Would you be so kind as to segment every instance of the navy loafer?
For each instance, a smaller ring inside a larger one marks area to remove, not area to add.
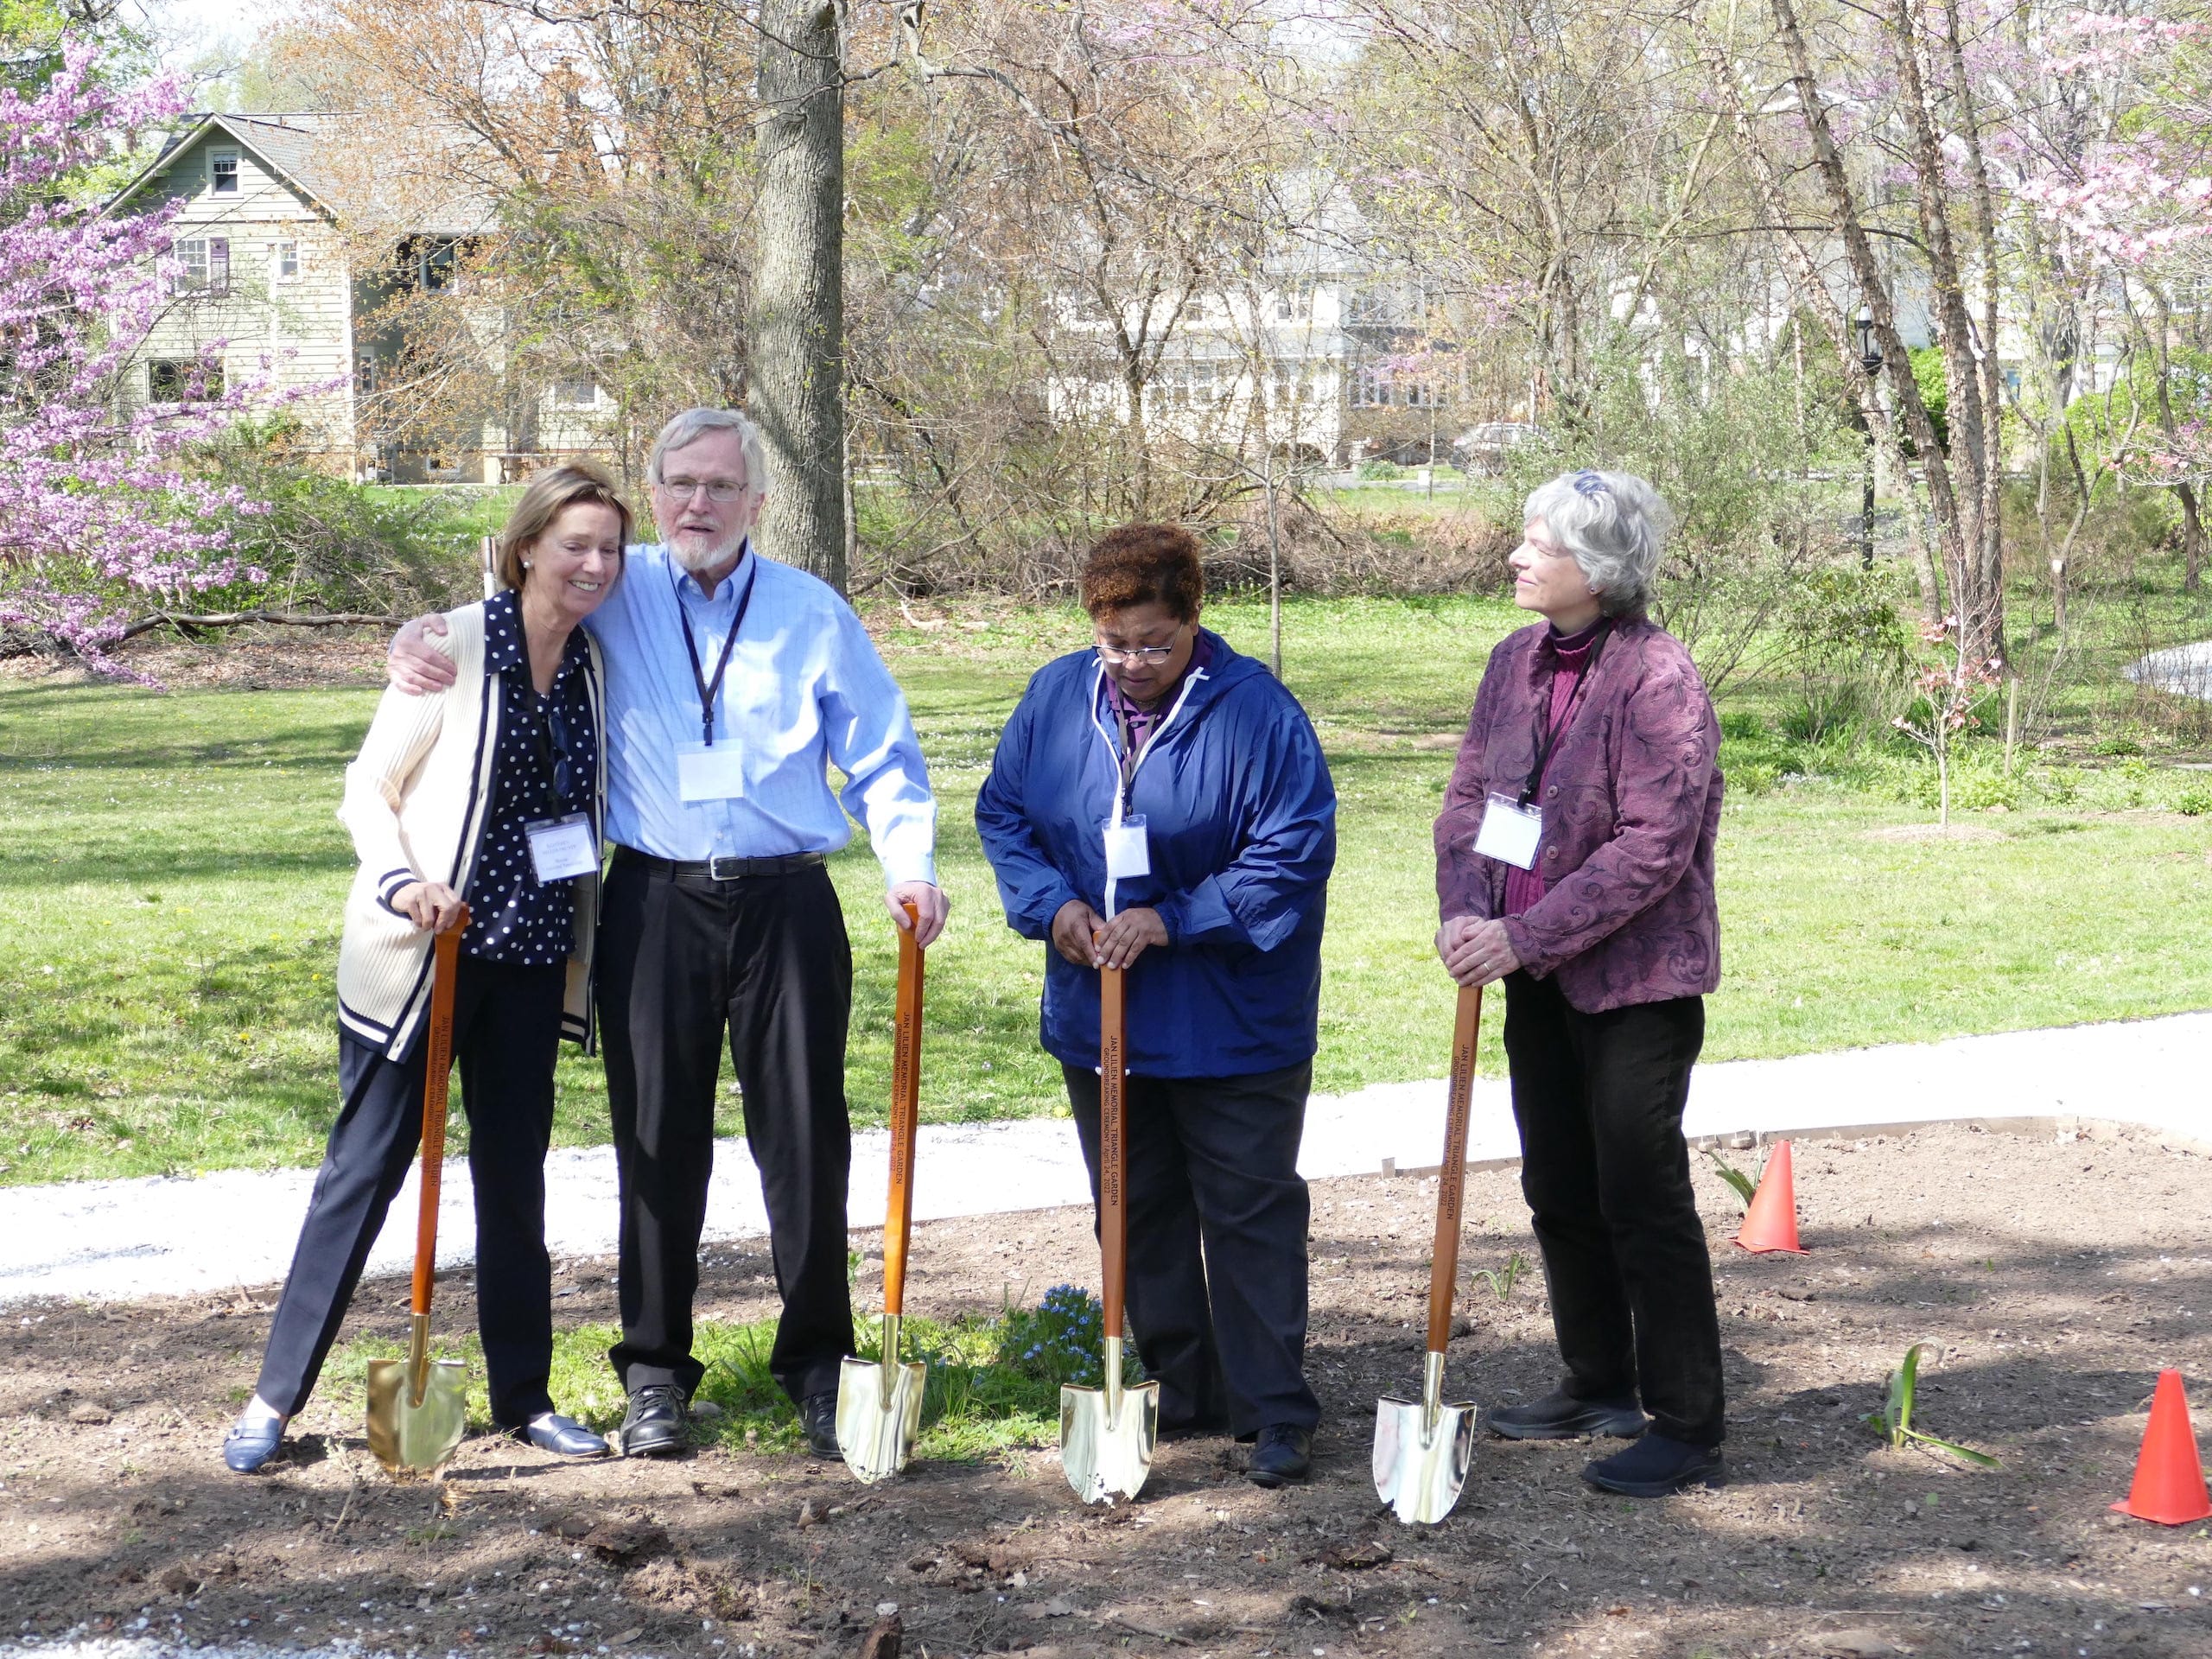
[[[515,1432],[518,1436],[538,1448],[564,1458],[588,1459],[607,1455],[610,1449],[605,1439],[568,1417],[550,1413]]]
[[[1599,1490],[1635,1497],[1662,1497],[1694,1485],[1718,1487],[1726,1484],[1725,1465],[1719,1447],[1690,1445],[1649,1431],[1623,1451],[1586,1465],[1581,1478]]]
[[[280,1446],[285,1425],[283,1419],[258,1418],[251,1422],[242,1421],[227,1430],[223,1443],[223,1459],[227,1468],[235,1472],[247,1475],[259,1470],[276,1455]]]

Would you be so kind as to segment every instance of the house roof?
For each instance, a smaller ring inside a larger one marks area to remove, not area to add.
[[[340,112],[208,113],[198,116],[168,139],[155,160],[120,189],[109,203],[111,211],[135,197],[206,138],[220,134],[253,153],[270,169],[332,219],[358,228],[381,227],[395,233],[462,235],[486,230],[497,220],[497,199],[479,176],[487,156],[466,131],[456,127],[415,128],[410,143],[397,144],[388,130],[372,132],[367,117]]]

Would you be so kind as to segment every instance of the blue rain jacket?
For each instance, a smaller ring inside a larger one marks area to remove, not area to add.
[[[1317,737],[1302,708],[1265,668],[1209,632],[1213,655],[1206,668],[1193,671],[1137,767],[1124,815],[1146,818],[1151,874],[1117,882],[1113,910],[1149,905],[1160,914],[1172,943],[1144,950],[1128,974],[1128,1057],[1131,1073],[1163,1077],[1229,1077],[1274,1070],[1310,1059],[1316,1047],[1325,893],[1335,855],[1335,792]],[[1033,677],[1002,734],[976,805],[976,823],[1011,928],[1048,944],[1039,1030],[1043,1047],[1065,1063],[1096,1066],[1099,1056],[1099,974],[1068,963],[1048,943],[1052,918],[1071,899],[1109,914],[1103,831],[1113,817],[1119,778],[1118,741],[1096,655],[1087,649],[1050,662]]]

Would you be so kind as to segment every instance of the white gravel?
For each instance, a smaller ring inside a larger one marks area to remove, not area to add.
[[[2202,1079],[2212,1050],[2212,1012],[1700,1067],[1695,1072],[1685,1128],[1695,1137],[1750,1131],[1773,1134],[1977,1118],[2068,1117],[2143,1124],[2177,1141],[2212,1146],[2212,1094]],[[217,1293],[274,1285],[284,1275],[314,1172],[291,1169],[9,1188],[0,1212],[0,1306],[52,1296],[117,1302],[155,1294]],[[922,1220],[1087,1204],[1088,1188],[1071,1125],[1063,1118],[925,1128],[919,1136],[914,1207]],[[1430,1079],[1313,1100],[1300,1166],[1309,1178],[1436,1166],[1441,1150],[1444,1084]],[[610,1149],[557,1150],[548,1160],[548,1240],[557,1256],[605,1255],[615,1250],[615,1174]],[[721,1141],[705,1236],[713,1243],[766,1234],[760,1184],[744,1141]],[[1478,1080],[1470,1160],[1510,1159],[1518,1151],[1503,1082]],[[454,1161],[444,1176],[439,1263],[459,1266],[473,1259],[473,1211],[465,1162]],[[849,1213],[862,1226],[883,1214],[888,1138],[876,1131],[856,1137]],[[416,1187],[411,1178],[370,1262],[371,1273],[404,1272],[411,1259]]]

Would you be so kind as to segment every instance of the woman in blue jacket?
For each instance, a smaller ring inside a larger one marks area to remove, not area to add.
[[[1090,552],[1081,582],[1097,646],[1056,659],[1037,672],[1002,734],[976,814],[1011,927],[1048,943],[1040,1039],[1062,1066],[1096,1199],[1098,1185],[1100,967],[1128,969],[1128,1318],[1148,1376],[1160,1382],[1163,1433],[1229,1432],[1254,1441],[1251,1478],[1267,1487],[1306,1477],[1319,1406],[1302,1372],[1307,1318],[1307,1190],[1296,1168],[1315,1048],[1325,891],[1335,854],[1335,793],[1313,728],[1296,700],[1264,669],[1198,625],[1203,593],[1198,542],[1179,526],[1136,524],[1110,531]]]

